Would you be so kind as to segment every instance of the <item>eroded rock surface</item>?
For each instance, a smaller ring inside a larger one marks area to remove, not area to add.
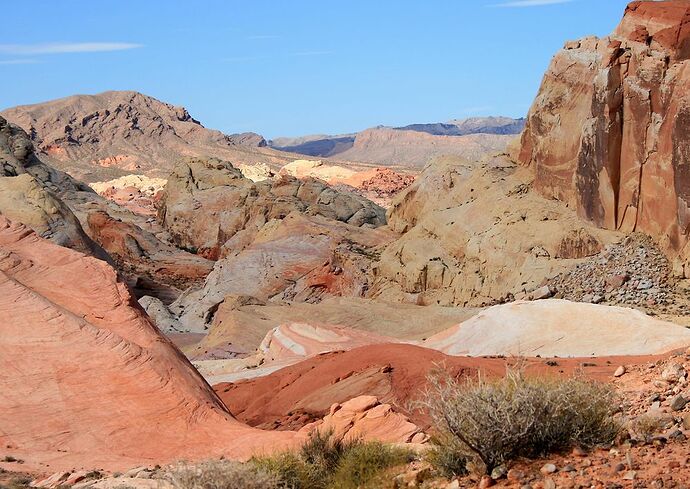
[[[446,354],[479,356],[494,355],[568,357],[591,357],[611,355],[650,355],[661,354],[690,345],[690,330],[682,326],[658,320],[641,312],[628,308],[572,302],[556,299],[531,302],[518,302],[491,307],[455,327],[431,337],[423,343],[426,347],[440,350]]]
[[[385,224],[385,211],[371,202],[354,194],[335,191],[326,184],[314,179],[299,180],[290,176],[283,176],[270,181],[253,182],[242,175],[241,171],[228,162],[215,159],[197,159],[188,160],[178,165],[168,180],[161,203],[160,218],[179,246],[196,250],[202,255],[215,259],[225,254],[240,251],[252,242],[258,231],[272,219],[281,220],[294,211],[309,215],[320,216],[358,226],[376,227]]]
[[[531,167],[535,177],[534,187],[543,195],[566,202],[587,220],[601,227],[626,232],[639,231],[649,234],[659,241],[664,249],[680,257],[680,267],[685,266],[689,253],[687,246],[690,223],[690,174],[689,170],[690,144],[690,7],[686,1],[671,0],[660,2],[635,1],[629,5],[621,23],[611,36],[599,39],[592,37],[568,43],[554,58],[544,77],[538,96],[530,110],[519,156],[520,163]]]
[[[106,263],[41,239],[24,226],[0,217],[0,307],[4,315],[0,328],[0,379],[4,390],[0,400],[0,444],[10,447],[30,465],[48,462],[53,470],[80,466],[119,469],[144,462],[156,463],[191,457],[199,458],[221,455],[242,458],[257,450],[275,449],[290,442],[295,435],[263,433],[249,428],[234,420],[196,371],[181,354],[150,322],[112,268]]]
[[[368,294],[378,299],[428,304],[455,305],[475,305],[492,304],[537,287],[547,278],[573,265],[579,260],[596,253],[615,237],[615,233],[599,230],[579,219],[573,210],[554,200],[547,200],[532,190],[530,172],[501,157],[473,161],[447,157],[431,162],[413,184],[397,196],[388,212],[389,227],[403,235],[382,252],[374,274],[374,283]]]

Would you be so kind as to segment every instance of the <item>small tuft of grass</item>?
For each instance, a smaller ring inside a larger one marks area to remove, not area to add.
[[[284,453],[269,457],[256,458],[251,461],[259,468],[276,475],[282,482],[282,487],[292,489],[316,489],[339,488],[348,489],[365,488],[388,468],[406,463],[412,459],[411,451],[377,442],[365,442],[359,439],[343,440],[333,436],[331,432],[314,431],[297,453]]]
[[[201,464],[191,465],[181,464],[170,472],[170,479],[173,486],[177,489],[279,489],[283,487],[277,476],[255,465],[229,461],[209,461]]]

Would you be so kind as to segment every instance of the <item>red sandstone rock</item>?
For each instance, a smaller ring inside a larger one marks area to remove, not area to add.
[[[201,377],[173,345],[160,334],[138,306],[125,285],[117,280],[117,273],[106,263],[41,239],[25,227],[0,217],[0,309],[4,312],[0,325],[0,413],[0,446],[8,446],[31,467],[48,462],[52,470],[80,467],[118,469],[137,464],[166,462],[182,458],[203,458],[225,454],[230,457],[243,458],[258,450],[278,449],[295,438],[294,434],[270,434],[251,429],[234,420]]]
[[[621,23],[609,38],[584,38],[578,43],[568,43],[554,58],[544,77],[539,93],[530,111],[518,160],[534,169],[536,189],[547,197],[559,199],[576,208],[581,216],[601,227],[629,232],[642,231],[658,239],[667,250],[680,255],[682,263],[687,263],[689,254],[687,247],[690,224],[690,168],[687,163],[690,147],[690,3],[676,0],[656,2],[631,2]]]

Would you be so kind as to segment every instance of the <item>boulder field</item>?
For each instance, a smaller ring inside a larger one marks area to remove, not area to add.
[[[685,275],[690,252],[687,246],[690,227],[690,134],[687,130],[690,126],[690,6],[687,1],[672,0],[660,2],[636,1],[629,4],[621,23],[610,36],[603,38],[590,37],[567,43],[554,57],[544,77],[538,94],[529,112],[518,158],[520,163],[531,168],[534,175],[534,188],[544,196],[566,202],[582,217],[600,227],[624,232],[641,231],[657,239],[665,250],[676,256],[676,271]]]

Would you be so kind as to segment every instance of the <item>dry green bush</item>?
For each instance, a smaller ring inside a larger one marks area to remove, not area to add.
[[[229,461],[208,461],[200,464],[190,465],[182,464],[170,471],[169,476],[174,487],[178,489],[277,489],[284,487],[277,476],[255,465]]]
[[[483,379],[459,381],[439,372],[430,377],[430,387],[422,405],[427,408],[440,434],[433,449],[431,458],[442,471],[458,473],[459,460],[467,459],[466,466],[471,465],[489,473],[496,467],[518,457],[534,458],[574,445],[585,447],[612,442],[621,429],[614,417],[619,405],[618,396],[611,386],[578,378],[543,378],[525,377],[520,369],[509,369],[505,377],[494,381],[488,381]]]
[[[411,456],[408,450],[397,448],[377,442],[365,442],[359,439],[343,440],[326,433],[314,431],[297,453],[285,453],[269,457],[256,458],[251,461],[259,469],[275,475],[281,482],[281,487],[289,489],[321,489],[332,488],[353,489],[365,487],[383,471],[390,467],[407,462]]]

